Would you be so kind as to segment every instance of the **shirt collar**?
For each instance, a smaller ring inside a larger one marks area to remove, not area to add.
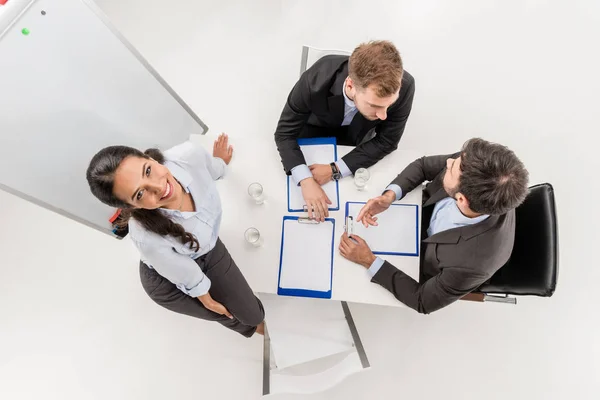
[[[175,178],[182,186],[188,194],[190,191],[189,187],[193,180],[193,179],[190,173],[180,166],[173,162],[166,161],[164,165],[169,169],[171,173]]]
[[[481,216],[474,218],[469,218],[463,215],[458,208],[455,200],[450,198],[453,204],[449,206],[451,211],[452,223],[459,223],[468,221],[466,225],[446,230],[435,234],[423,240],[425,243],[433,243],[456,244],[461,237],[468,240],[493,228],[497,225],[500,218],[506,218],[506,215],[500,216],[481,215]]]
[[[185,169],[173,162],[166,161],[164,166],[167,167],[176,180],[180,183],[186,192],[186,193],[190,193],[190,186],[194,178]],[[171,214],[180,215],[191,214],[195,213],[184,213],[178,210],[173,210],[162,208],[158,209],[167,215]]]
[[[472,225],[482,221],[486,219],[490,215],[481,215],[477,217],[471,218],[468,217],[463,214],[458,207],[456,200],[452,199],[451,198],[452,216],[452,222],[457,225]]]
[[[356,106],[354,102],[348,98],[345,92],[346,84],[349,77],[348,77],[343,81],[342,92],[344,97],[345,105],[348,107],[352,108],[356,108]]]

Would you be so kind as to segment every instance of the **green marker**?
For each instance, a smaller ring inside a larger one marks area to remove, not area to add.
[[[23,28],[21,32],[22,32],[23,35],[28,35],[30,34],[30,30],[27,28]]]

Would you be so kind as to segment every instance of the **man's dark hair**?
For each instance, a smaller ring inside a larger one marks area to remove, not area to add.
[[[528,173],[523,164],[512,151],[505,146],[489,142],[479,138],[474,138],[464,144],[461,153],[461,173],[457,190],[467,198],[471,210],[477,213],[493,215],[500,215],[504,214],[520,205],[525,199],[528,193]]]

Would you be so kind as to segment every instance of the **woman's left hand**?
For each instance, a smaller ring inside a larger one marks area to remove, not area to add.
[[[214,143],[213,150],[213,157],[221,158],[228,166],[232,158],[233,148],[228,142],[228,137],[226,133],[222,133]]]

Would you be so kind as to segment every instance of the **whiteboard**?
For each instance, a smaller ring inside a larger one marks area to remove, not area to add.
[[[112,227],[108,220],[116,210],[102,204],[90,193],[85,174],[90,160],[97,151],[109,145],[129,145],[143,150],[152,147],[166,149],[187,140],[191,134],[205,134],[208,128],[118,32],[112,28],[93,2],[85,0],[11,0],[0,16],[0,188],[73,219],[112,235]],[[23,28],[28,29],[28,35],[22,33]]]

